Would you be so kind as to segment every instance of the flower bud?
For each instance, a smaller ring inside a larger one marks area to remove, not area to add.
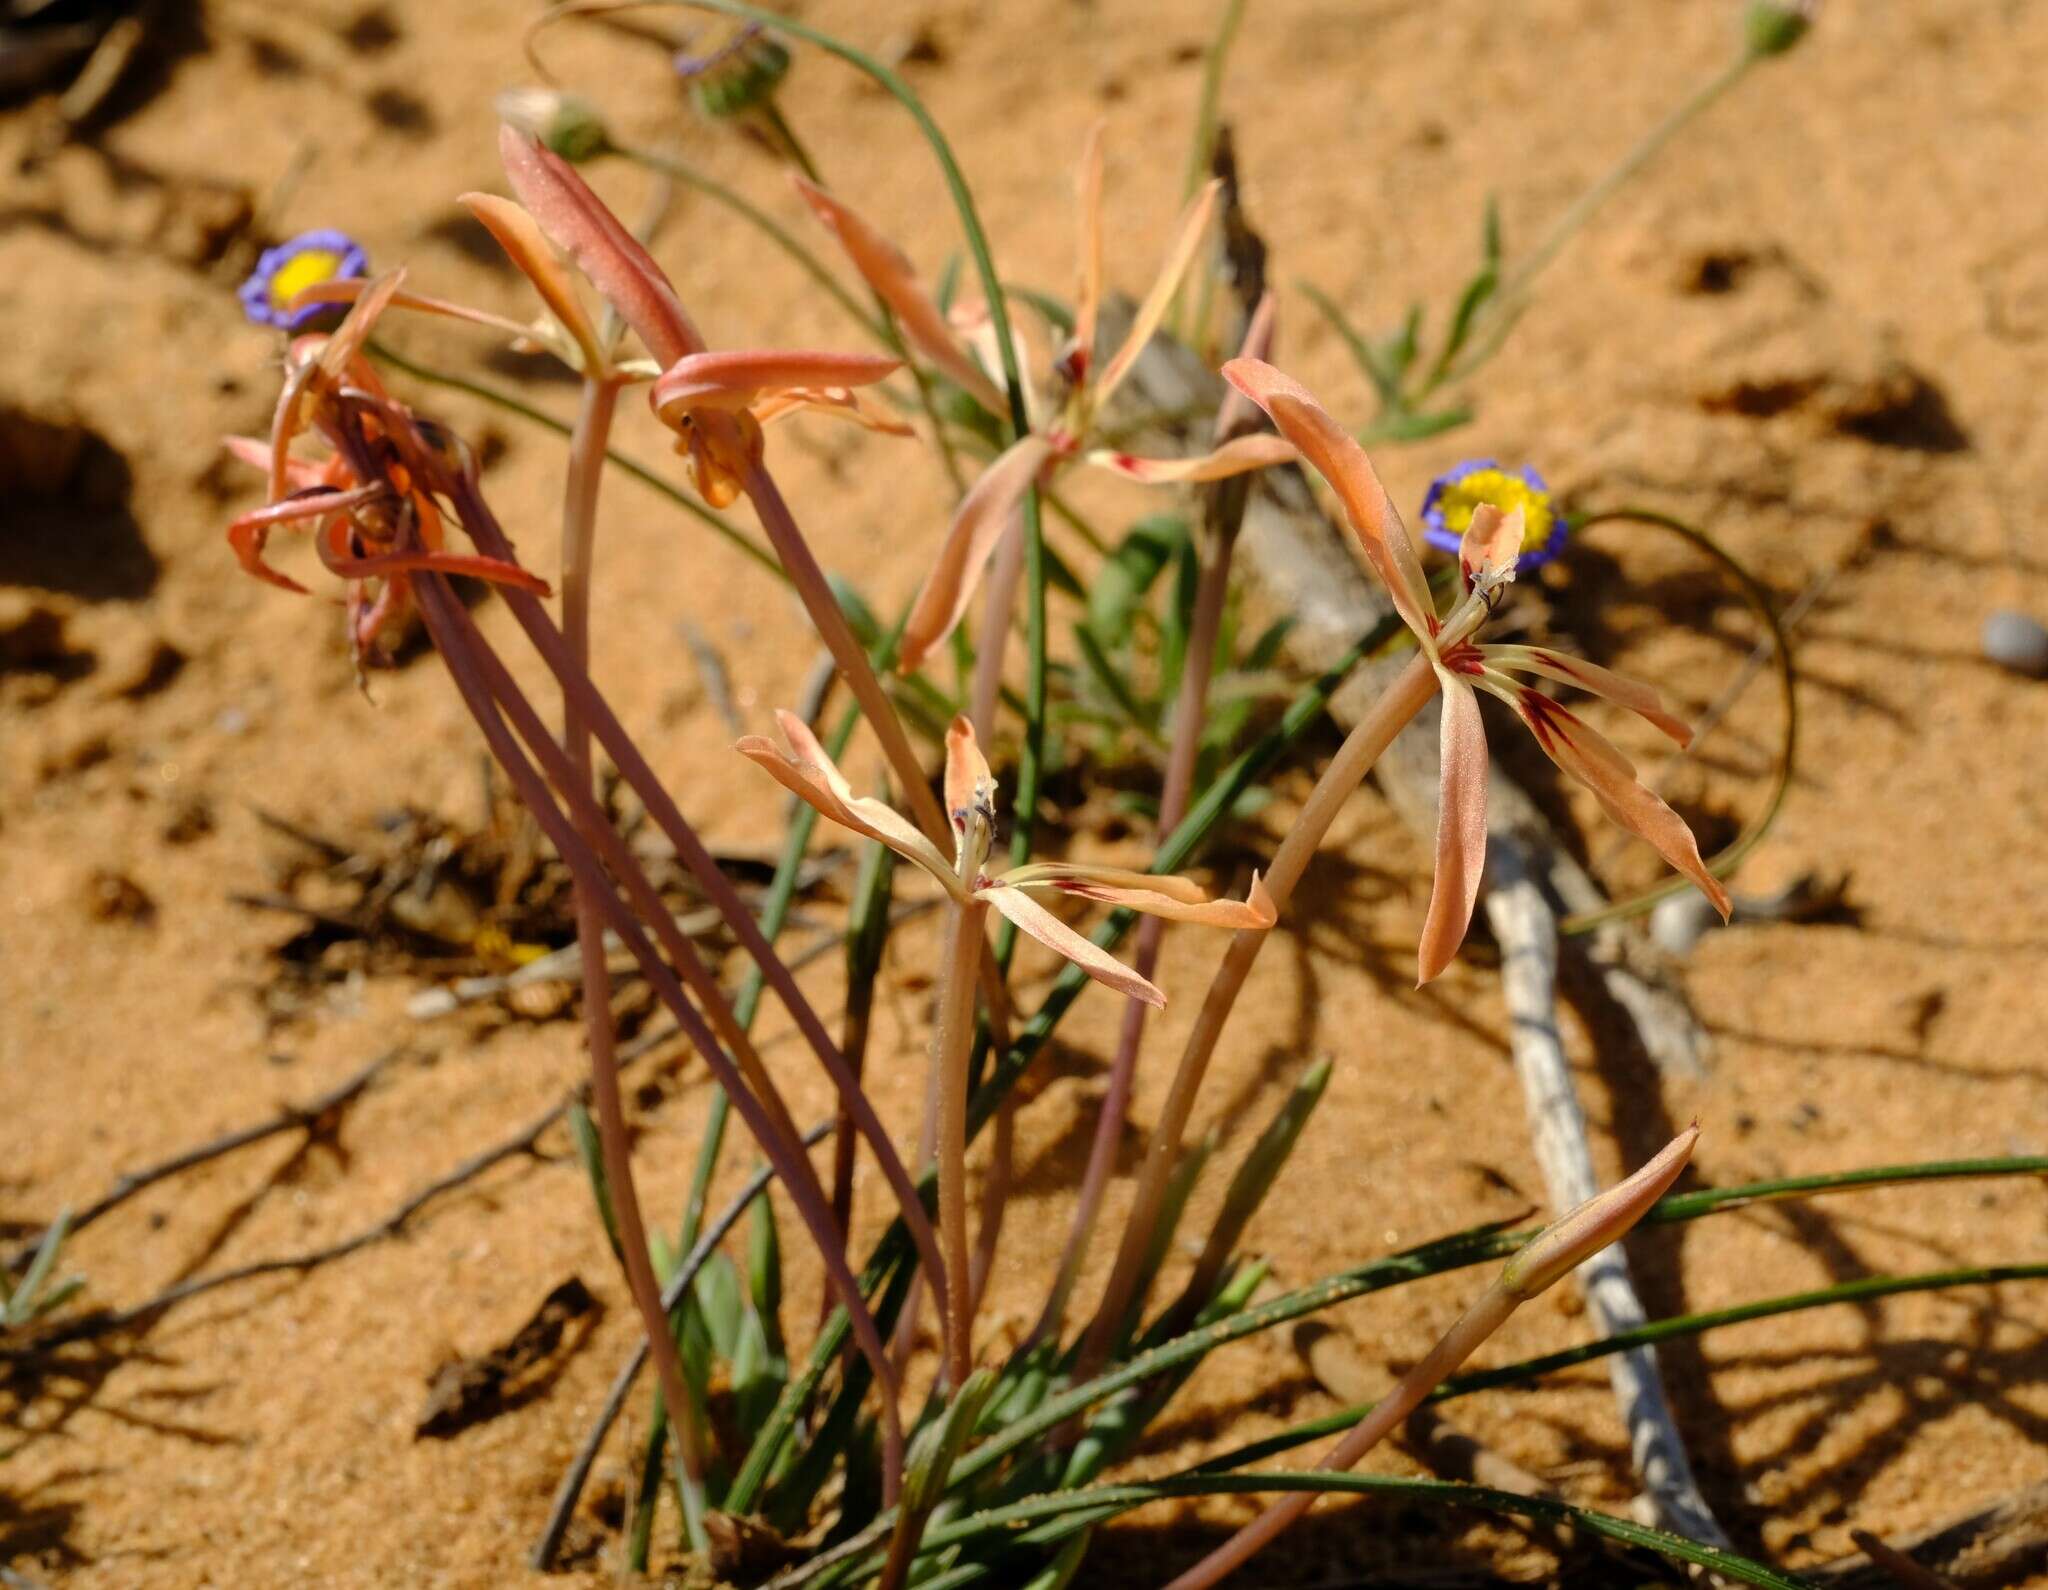
[[[1745,15],[1744,26],[1746,49],[1754,57],[1782,55],[1796,46],[1810,28],[1817,5],[1815,0],[1752,0]]]
[[[1627,1233],[1671,1186],[1686,1165],[1700,1132],[1695,1122],[1630,1177],[1581,1204],[1544,1229],[1506,1264],[1498,1281],[1499,1289],[1518,1300],[1526,1300],[1548,1288],[1572,1269]]]
[[[678,54],[672,63],[679,77],[687,84],[699,113],[712,120],[737,117],[770,101],[792,63],[788,48],[755,24],[748,24],[723,45],[705,56]]]
[[[612,144],[597,105],[580,96],[540,87],[519,87],[505,90],[497,97],[496,108],[502,121],[537,140],[546,149],[572,164],[585,162],[606,153]]]

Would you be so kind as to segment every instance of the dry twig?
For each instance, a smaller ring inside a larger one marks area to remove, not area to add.
[[[385,1052],[336,1087],[303,1105],[285,1104],[275,1117],[253,1126],[233,1131],[178,1153],[141,1170],[123,1174],[106,1193],[71,1219],[68,1232],[74,1236],[128,1199],[175,1174],[294,1129],[306,1132],[310,1138],[332,1130],[338,1113],[362,1093],[386,1066],[407,1052],[402,1047]],[[48,1228],[32,1233],[8,1259],[8,1269],[16,1274],[26,1269]]]

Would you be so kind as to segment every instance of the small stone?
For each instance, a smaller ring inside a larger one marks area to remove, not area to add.
[[[2048,678],[2048,628],[2028,614],[2002,608],[1988,615],[1982,628],[1981,647],[1986,658],[2008,671],[2030,678]]]
[[[1703,933],[1720,924],[1719,915],[1711,903],[1697,891],[1689,889],[1659,902],[1651,912],[1649,933],[1658,946],[1675,957],[1683,957],[1690,953]]]

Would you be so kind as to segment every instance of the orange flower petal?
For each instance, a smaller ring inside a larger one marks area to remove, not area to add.
[[[1152,983],[1065,924],[1018,889],[998,879],[975,890],[974,898],[992,906],[1022,931],[1081,968],[1091,978],[1150,1005],[1163,1008],[1166,1002],[1163,993]]]
[[[520,339],[530,339],[535,334],[533,326],[455,302],[397,290],[388,296],[387,306],[435,314],[490,328]],[[320,303],[357,303],[374,283],[358,278],[338,278],[310,285],[294,296],[289,307],[293,309]]]
[[[785,388],[763,396],[750,407],[754,419],[763,426],[797,412],[813,412],[847,420],[865,429],[893,436],[913,436],[914,429],[888,409],[876,404],[860,391],[843,387]]]
[[[1277,910],[1263,882],[1255,872],[1245,901],[1209,898],[1192,880],[1172,875],[1159,875],[1116,868],[1060,863],[1038,863],[1010,870],[994,881],[1015,888],[1046,888],[1172,920],[1233,929],[1269,930],[1277,919]]]
[[[706,347],[670,283],[649,254],[594,193],[572,166],[508,125],[500,127],[500,155],[513,190],[542,233],[564,252],[637,333],[657,362],[665,367]]]
[[[1433,890],[1418,949],[1418,987],[1431,981],[1453,960],[1467,932],[1484,869],[1486,846],[1486,794],[1488,751],[1475,691],[1461,679],[1442,675],[1442,715],[1440,739],[1440,799]]]
[[[900,650],[902,672],[913,672],[933,648],[944,641],[964,615],[981,574],[1024,495],[1052,455],[1050,443],[1034,433],[1017,442],[990,465],[960,503],[932,571],[921,590],[903,632]]]
[[[1267,412],[1279,429],[1336,492],[1365,554],[1382,580],[1398,613],[1419,638],[1430,641],[1435,633],[1434,605],[1413,543],[1363,447],[1333,419],[1308,390],[1269,364],[1254,359],[1234,359],[1223,366],[1223,375]]]
[[[1632,764],[1618,749],[1568,710],[1530,687],[1515,688],[1510,699],[1544,751],[1562,768],[1590,788],[1608,816],[1619,825],[1649,842],[1673,868],[1697,884],[1726,921],[1732,907],[1725,888],[1704,866],[1693,833],[1669,806],[1639,782]]]
[[[1519,556],[1524,535],[1525,515],[1519,506],[1507,514],[1490,502],[1475,506],[1469,525],[1461,538],[1459,554],[1465,587],[1469,591],[1480,578],[1511,573]]]
[[[575,284],[534,218],[521,207],[498,196],[469,192],[458,199],[492,235],[516,267],[524,274],[583,355],[585,374],[596,374],[608,366],[608,356],[576,290]]]
[[[1269,362],[1276,334],[1277,299],[1269,287],[1262,294],[1247,324],[1237,357]],[[1252,417],[1252,406],[1243,392],[1234,387],[1228,387],[1218,408],[1214,434],[1220,437],[1232,435],[1244,429]]]
[[[971,721],[964,715],[956,715],[947,732],[944,768],[944,795],[946,810],[957,835],[963,831],[974,812],[992,810],[995,782],[987,761],[980,749]]]
[[[1091,128],[1084,147],[1077,180],[1079,227],[1079,274],[1072,344],[1078,355],[1083,374],[1092,359],[1104,279],[1101,219],[1104,162],[1102,145],[1104,125],[1099,119]]]
[[[361,291],[339,327],[327,337],[318,357],[318,366],[327,380],[340,381],[358,357],[375,323],[398,293],[405,276],[405,267],[399,267],[373,281]]]
[[[1299,455],[1293,444],[1280,436],[1262,433],[1235,438],[1207,454],[1177,459],[1155,459],[1109,450],[1094,450],[1085,455],[1086,462],[1142,483],[1150,484],[1210,482],[1296,460]]]
[[[1479,648],[1486,661],[1494,666],[1539,675],[1616,703],[1646,719],[1683,747],[1692,743],[1691,726],[1668,710],[1658,689],[1580,658],[1570,657],[1548,649],[1528,646],[1484,645]]]
[[[1127,375],[1165,315],[1205,234],[1221,184],[1212,178],[1194,198],[1181,218],[1175,240],[1156,280],[1138,310],[1123,343],[1106,364],[1091,394],[1094,405],[1105,403]]]
[[[669,366],[651,388],[650,401],[665,423],[674,424],[680,412],[697,407],[733,411],[749,408],[756,399],[780,390],[860,386],[878,382],[900,367],[900,361],[883,355],[801,350],[719,350],[688,355]]]
[[[786,754],[764,736],[744,736],[734,747],[817,811],[855,832],[884,843],[935,876],[957,897],[960,888],[950,865],[933,844],[913,824],[878,799],[856,797],[847,781],[802,718],[787,712],[777,712],[777,719],[789,749]]]
[[[860,275],[891,310],[908,342],[996,416],[1008,414],[1007,403],[995,385],[962,349],[938,307],[922,287],[907,256],[860,215],[798,174],[791,178],[820,221],[833,232]]]

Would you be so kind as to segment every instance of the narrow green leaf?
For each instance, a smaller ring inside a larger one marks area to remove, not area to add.
[[[568,1104],[567,1118],[575,1148],[584,1170],[609,1243],[615,1256],[623,1251],[596,1128],[580,1098]]]
[[[1356,363],[1375,389],[1383,408],[1398,408],[1400,403],[1401,370],[1385,351],[1375,346],[1345,315],[1337,303],[1313,283],[1302,280],[1296,284],[1342,340]]]

